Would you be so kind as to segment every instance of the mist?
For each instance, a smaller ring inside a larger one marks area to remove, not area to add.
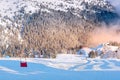
[[[114,6],[118,14],[120,15],[120,0],[106,0],[108,1]]]
[[[120,43],[120,30],[119,26],[114,26],[107,28],[109,27],[102,26],[104,27],[96,28],[91,34],[91,44],[95,46],[99,44],[112,42],[116,42]]]

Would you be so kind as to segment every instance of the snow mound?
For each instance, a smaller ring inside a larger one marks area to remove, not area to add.
[[[94,48],[90,48],[84,47],[77,52],[78,55],[82,55],[84,58],[87,57],[85,58],[89,57],[90,52],[92,52],[92,51],[96,53],[97,53],[96,59],[97,58],[105,58],[103,59],[109,58],[113,58],[120,59],[120,50],[118,46],[113,46],[108,43],[104,43],[102,44],[101,44],[98,46]]]
[[[82,56],[87,58],[89,54],[92,50],[92,49],[85,47],[81,49],[77,52],[78,55],[82,55]]]
[[[117,58],[118,59],[120,54],[119,51],[119,47],[117,46],[113,46],[108,43],[104,43],[106,44],[102,44],[100,45],[95,49],[101,57],[102,58]]]

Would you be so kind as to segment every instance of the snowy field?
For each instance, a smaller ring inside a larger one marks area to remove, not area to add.
[[[78,55],[62,54],[60,55],[58,55],[56,59],[44,59],[40,58],[28,59],[26,60],[28,63],[28,67],[25,68],[21,67],[20,66],[20,59],[18,58],[0,58],[0,80],[119,80],[120,78],[119,73],[120,75],[120,60],[114,59],[106,59],[108,60],[102,59],[87,59],[82,58]],[[22,59],[23,60],[24,62],[24,59]]]

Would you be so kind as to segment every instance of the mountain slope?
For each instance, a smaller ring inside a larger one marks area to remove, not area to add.
[[[52,49],[60,51],[66,49],[70,49],[78,47],[81,45],[90,43],[89,42],[89,37],[90,39],[89,32],[90,32],[94,29],[95,25],[99,25],[103,23],[108,24],[117,20],[119,17],[114,8],[108,1],[100,0],[11,0],[13,1],[5,0],[1,0],[0,3],[0,32],[1,30],[0,34],[1,40],[0,38],[1,47],[1,51],[4,52],[3,50],[12,52],[11,51],[15,49],[15,50],[23,48],[28,48],[28,50],[29,50],[33,48],[39,49],[37,48],[44,49]]]
[[[39,0],[41,1],[37,0],[11,0],[13,1],[5,0],[1,0],[0,3],[0,8],[1,6],[0,12],[1,16],[1,22],[0,24],[3,25],[4,25],[5,22],[2,19],[6,19],[6,22],[10,23],[9,19],[13,20],[14,21],[16,16],[17,18],[19,14],[19,17],[23,17],[25,13],[26,14],[31,14],[36,12],[36,14],[39,10],[43,12],[52,13],[51,10],[67,12],[69,12],[70,10],[71,14],[78,16],[76,17],[78,17],[82,18],[86,20],[90,20],[95,22],[96,19],[96,23],[98,21],[110,22],[107,20],[113,19],[118,17],[117,13],[115,13],[113,6],[108,2],[107,1],[99,0],[70,0],[72,1],[66,0]]]

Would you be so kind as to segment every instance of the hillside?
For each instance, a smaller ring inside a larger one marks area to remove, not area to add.
[[[75,49],[79,47],[81,45],[89,45],[91,36],[89,35],[96,26],[101,26],[103,23],[107,25],[111,23],[112,22],[118,22],[115,20],[119,20],[119,16],[114,6],[111,5],[108,1],[100,0],[56,0],[27,0],[11,0],[13,1],[5,0],[1,0],[0,3],[0,8],[1,6],[0,13],[0,34],[1,40],[0,38],[1,47],[0,45],[1,49],[0,52],[3,54],[7,54],[16,53],[17,55],[23,50],[27,50],[28,53],[31,49],[40,51],[45,49],[48,53],[56,53],[61,52],[68,49]]]

